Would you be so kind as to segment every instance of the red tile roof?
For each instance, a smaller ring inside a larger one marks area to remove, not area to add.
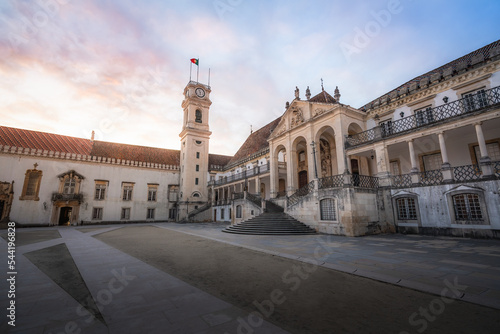
[[[228,164],[229,162],[233,157],[231,156],[221,155],[213,154],[209,154],[209,168],[210,170],[210,166],[214,165],[215,166],[224,166]]]
[[[336,101],[330,94],[323,90],[323,91],[308,100],[309,102],[324,103],[335,103]]]
[[[407,82],[374,100],[360,108],[360,110],[365,110],[376,101],[387,96],[391,95],[391,93],[400,91],[408,88],[413,83],[419,83],[423,79],[427,77],[430,78],[434,74],[442,74],[445,69],[452,68],[454,72],[458,69],[458,65],[463,62],[468,66],[472,65],[471,61],[474,56],[482,55],[484,60],[489,59],[491,55],[490,50],[500,47],[500,40],[496,41],[450,62],[433,70],[414,78]]]
[[[98,156],[108,158],[112,158],[124,160],[128,160],[170,165],[180,165],[180,150],[175,150],[132,145],[98,141],[94,141],[91,152],[91,156]]]
[[[232,164],[253,154],[269,146],[267,140],[272,132],[276,127],[281,119],[281,116],[258,130],[252,133],[246,140],[228,164]]]
[[[92,147],[92,141],[87,139],[65,136],[36,131],[13,128],[2,126],[0,126],[0,145],[7,146],[11,146],[52,151],[56,152],[73,153],[85,155],[89,155]]]
[[[58,152],[71,153],[117,159],[178,166],[180,163],[180,150],[165,149],[100,141],[94,141],[87,139],[73,137],[43,132],[0,126],[0,145],[7,146],[12,146]],[[231,160],[231,156],[213,154],[209,154],[209,165],[225,166]]]

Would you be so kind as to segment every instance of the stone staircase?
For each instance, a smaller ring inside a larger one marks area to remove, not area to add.
[[[222,230],[223,232],[237,234],[262,235],[292,235],[315,234],[315,230],[297,220],[283,212],[282,207],[280,213],[278,208],[278,206],[270,208],[266,206],[267,211],[246,221],[228,227]]]

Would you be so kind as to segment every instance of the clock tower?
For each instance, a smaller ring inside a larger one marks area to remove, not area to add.
[[[184,113],[182,130],[179,135],[181,139],[180,165],[181,165],[180,179],[179,216],[179,221],[187,217],[188,213],[195,209],[204,205],[208,202],[208,190],[207,186],[208,178],[209,141],[211,133],[209,129],[209,110],[211,103],[209,96],[211,91],[209,86],[194,81],[190,81],[184,90],[184,99],[182,103],[183,113]]]

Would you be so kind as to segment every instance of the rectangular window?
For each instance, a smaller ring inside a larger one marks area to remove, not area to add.
[[[67,177],[64,183],[63,192],[63,194],[74,194],[75,190],[75,186],[76,184],[75,179],[71,177]]]
[[[320,210],[321,220],[334,221],[336,220],[336,215],[335,200],[331,198],[327,198],[320,201]]]
[[[199,159],[200,157],[200,152],[196,152],[196,158]]]
[[[478,194],[469,193],[464,194],[460,194],[452,196],[455,215],[456,220],[467,221],[482,221],[483,219],[479,198]]]
[[[155,209],[153,208],[148,208],[147,211],[147,219],[154,219],[155,217]]]
[[[30,173],[29,177],[28,178],[28,182],[26,190],[26,196],[35,196],[36,194],[36,190],[38,183],[38,177],[39,179],[38,173]]]
[[[42,171],[34,169],[30,170],[26,170],[25,177],[22,193],[19,200],[33,200],[37,201],[39,200],[38,196],[41,182]]]
[[[196,170],[198,173],[199,169],[199,165],[196,165]]]
[[[107,181],[96,181],[95,192],[95,200],[104,200],[107,186]]]
[[[392,175],[401,175],[401,173],[399,165],[399,161],[397,160],[391,160],[390,163],[390,170]]]
[[[94,207],[92,213],[92,219],[95,220],[102,220],[103,214],[103,208],[98,208]]]
[[[197,178],[195,178],[195,185],[198,185],[199,183],[199,179]]]
[[[488,102],[487,97],[484,89],[485,88],[481,89],[462,94],[464,109],[465,112],[470,112],[484,107],[488,105]]]
[[[179,186],[177,185],[170,185],[168,188],[169,194],[168,194],[170,203],[171,202],[177,202],[178,198],[179,190]]]
[[[441,169],[442,164],[442,160],[441,153],[436,153],[434,154],[430,154],[422,156],[423,162],[424,171],[436,170]]]
[[[415,200],[413,198],[405,197],[403,198],[398,198],[396,201],[398,215],[398,219],[403,220],[417,220],[417,213]]]
[[[497,141],[492,143],[486,144],[487,152],[488,155],[492,162],[493,161],[500,161],[500,145]],[[481,157],[479,145],[475,145],[474,147],[474,151],[476,159],[476,162],[479,163]]]
[[[434,121],[434,118],[431,106],[427,106],[427,107],[422,108],[415,111],[416,120],[417,126],[422,126],[426,124],[428,124]]]
[[[130,208],[122,208],[121,215],[121,219],[125,219],[126,220],[130,219]]]
[[[133,184],[128,183],[124,183],[123,186],[123,194],[122,199],[125,201],[130,201],[132,198]]]
[[[157,197],[157,187],[148,186],[148,201],[150,201],[155,202]]]

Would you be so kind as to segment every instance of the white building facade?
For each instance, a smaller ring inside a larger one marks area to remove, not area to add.
[[[192,81],[185,87],[183,104],[184,118],[180,134],[181,150],[172,150],[108,143],[10,128],[0,127],[0,219],[15,221],[25,225],[52,225],[155,221],[220,221],[235,224],[260,214],[273,204],[283,207],[286,213],[323,233],[354,236],[385,232],[417,233],[455,236],[500,237],[500,40],[407,82],[360,108],[354,108],[342,102],[338,87],[332,96],[323,89],[313,97],[308,87],[302,97],[297,87],[293,101],[287,102],[284,114],[250,135],[233,157],[209,154],[210,87]]]

